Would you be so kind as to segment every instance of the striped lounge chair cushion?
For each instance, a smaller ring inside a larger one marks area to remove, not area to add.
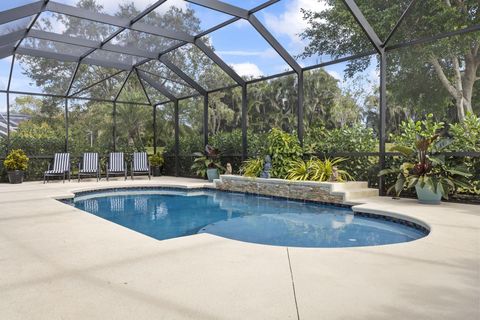
[[[96,173],[98,170],[98,153],[84,153],[83,158],[83,163],[82,168],[79,172],[86,173]]]
[[[115,153],[110,153],[109,160],[109,171],[112,172],[123,172],[125,171],[124,160],[124,153],[122,152],[113,152]]]
[[[149,170],[148,164],[147,153],[145,152],[135,152],[133,155],[133,171],[138,172],[148,172]]]
[[[53,168],[54,169],[46,171],[46,173],[51,174],[62,174],[66,172],[70,171],[70,154],[68,153],[56,153],[54,157],[54,161]]]

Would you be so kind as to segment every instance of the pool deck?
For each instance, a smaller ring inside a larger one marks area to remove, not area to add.
[[[71,191],[91,188],[157,185],[200,187],[206,184],[202,180],[162,177],[149,181],[142,178],[132,181],[50,183],[30,182],[19,185],[0,184],[0,319],[7,319],[294,319],[480,319],[480,206],[443,203],[439,206],[419,205],[413,200],[395,200],[378,197],[365,199],[359,208],[363,211],[405,215],[424,222],[432,229],[430,235],[414,242],[372,247],[315,249],[275,247],[241,242],[205,234],[159,241],[54,200],[53,197],[68,195]]]

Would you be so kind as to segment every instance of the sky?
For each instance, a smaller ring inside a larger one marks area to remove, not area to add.
[[[285,71],[291,70],[285,62],[248,22],[244,20],[240,20],[230,25],[213,33],[208,36],[217,53],[243,77],[258,77],[271,75]],[[303,18],[302,8],[307,10],[320,11],[327,8],[323,1],[307,0],[282,0],[277,3],[256,13],[257,17],[276,38],[279,42],[297,61],[302,67],[333,60],[328,56],[316,56],[304,59],[298,57],[309,42],[301,38],[300,33],[307,27],[307,23]],[[224,14],[179,0],[168,0],[157,11],[165,10],[172,5],[181,8],[191,7],[201,21],[203,31],[232,17]],[[13,90],[20,90],[37,92],[42,90],[30,85],[31,81],[21,74],[21,67],[17,64],[14,69],[15,83],[11,85]],[[325,68],[332,76],[339,80],[340,86],[349,86],[343,76],[346,63],[329,66]],[[11,58],[0,59],[0,89],[5,89]],[[223,1],[246,9],[252,9],[266,0],[225,0]],[[128,2],[133,0],[96,0],[104,6],[104,11],[111,14],[115,13],[119,3]],[[33,2],[33,0],[9,0],[0,2],[0,11]],[[365,77],[371,81],[379,81],[374,62],[371,67],[365,71]],[[141,10],[146,8],[156,0],[134,0],[136,6]],[[78,0],[55,0],[65,4],[74,5]],[[60,33],[62,26],[54,26]]]

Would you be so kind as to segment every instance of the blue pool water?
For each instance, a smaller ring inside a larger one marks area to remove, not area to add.
[[[202,233],[208,233],[227,238],[256,243],[272,245],[303,247],[346,247],[379,245],[411,241],[425,236],[427,231],[395,222],[354,214],[350,209],[338,207],[270,198],[245,194],[198,190],[193,191],[153,190],[131,190],[86,194],[75,197],[73,206],[118,224],[160,240]]]

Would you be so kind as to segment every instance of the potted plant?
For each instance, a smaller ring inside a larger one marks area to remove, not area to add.
[[[419,202],[430,204],[440,204],[442,197],[448,200],[448,195],[455,191],[459,187],[469,188],[467,178],[471,176],[464,168],[460,167],[451,168],[445,161],[445,155],[438,154],[453,141],[446,139],[439,139],[439,135],[435,135],[429,138],[421,138],[417,140],[415,148],[403,146],[393,146],[390,151],[399,152],[405,160],[398,168],[385,169],[379,172],[379,176],[396,174],[396,183],[388,189],[388,193],[394,189],[398,197],[403,190],[415,188]]]
[[[4,165],[7,171],[10,183],[14,184],[18,184],[23,182],[24,175],[24,171],[28,168],[29,159],[23,150],[19,149],[13,149],[8,155],[4,161]]]
[[[164,148],[160,148],[160,151],[158,151],[154,154],[150,156],[150,164],[152,168],[152,172],[153,176],[160,176],[161,174],[161,167],[163,166],[164,162],[163,151],[164,153]]]
[[[206,145],[204,153],[198,152],[192,154],[196,157],[192,166],[191,169],[195,171],[197,175],[204,178],[207,177],[209,182],[213,182],[213,180],[219,178],[219,170],[225,170],[221,165],[219,158],[219,150],[209,145]]]

